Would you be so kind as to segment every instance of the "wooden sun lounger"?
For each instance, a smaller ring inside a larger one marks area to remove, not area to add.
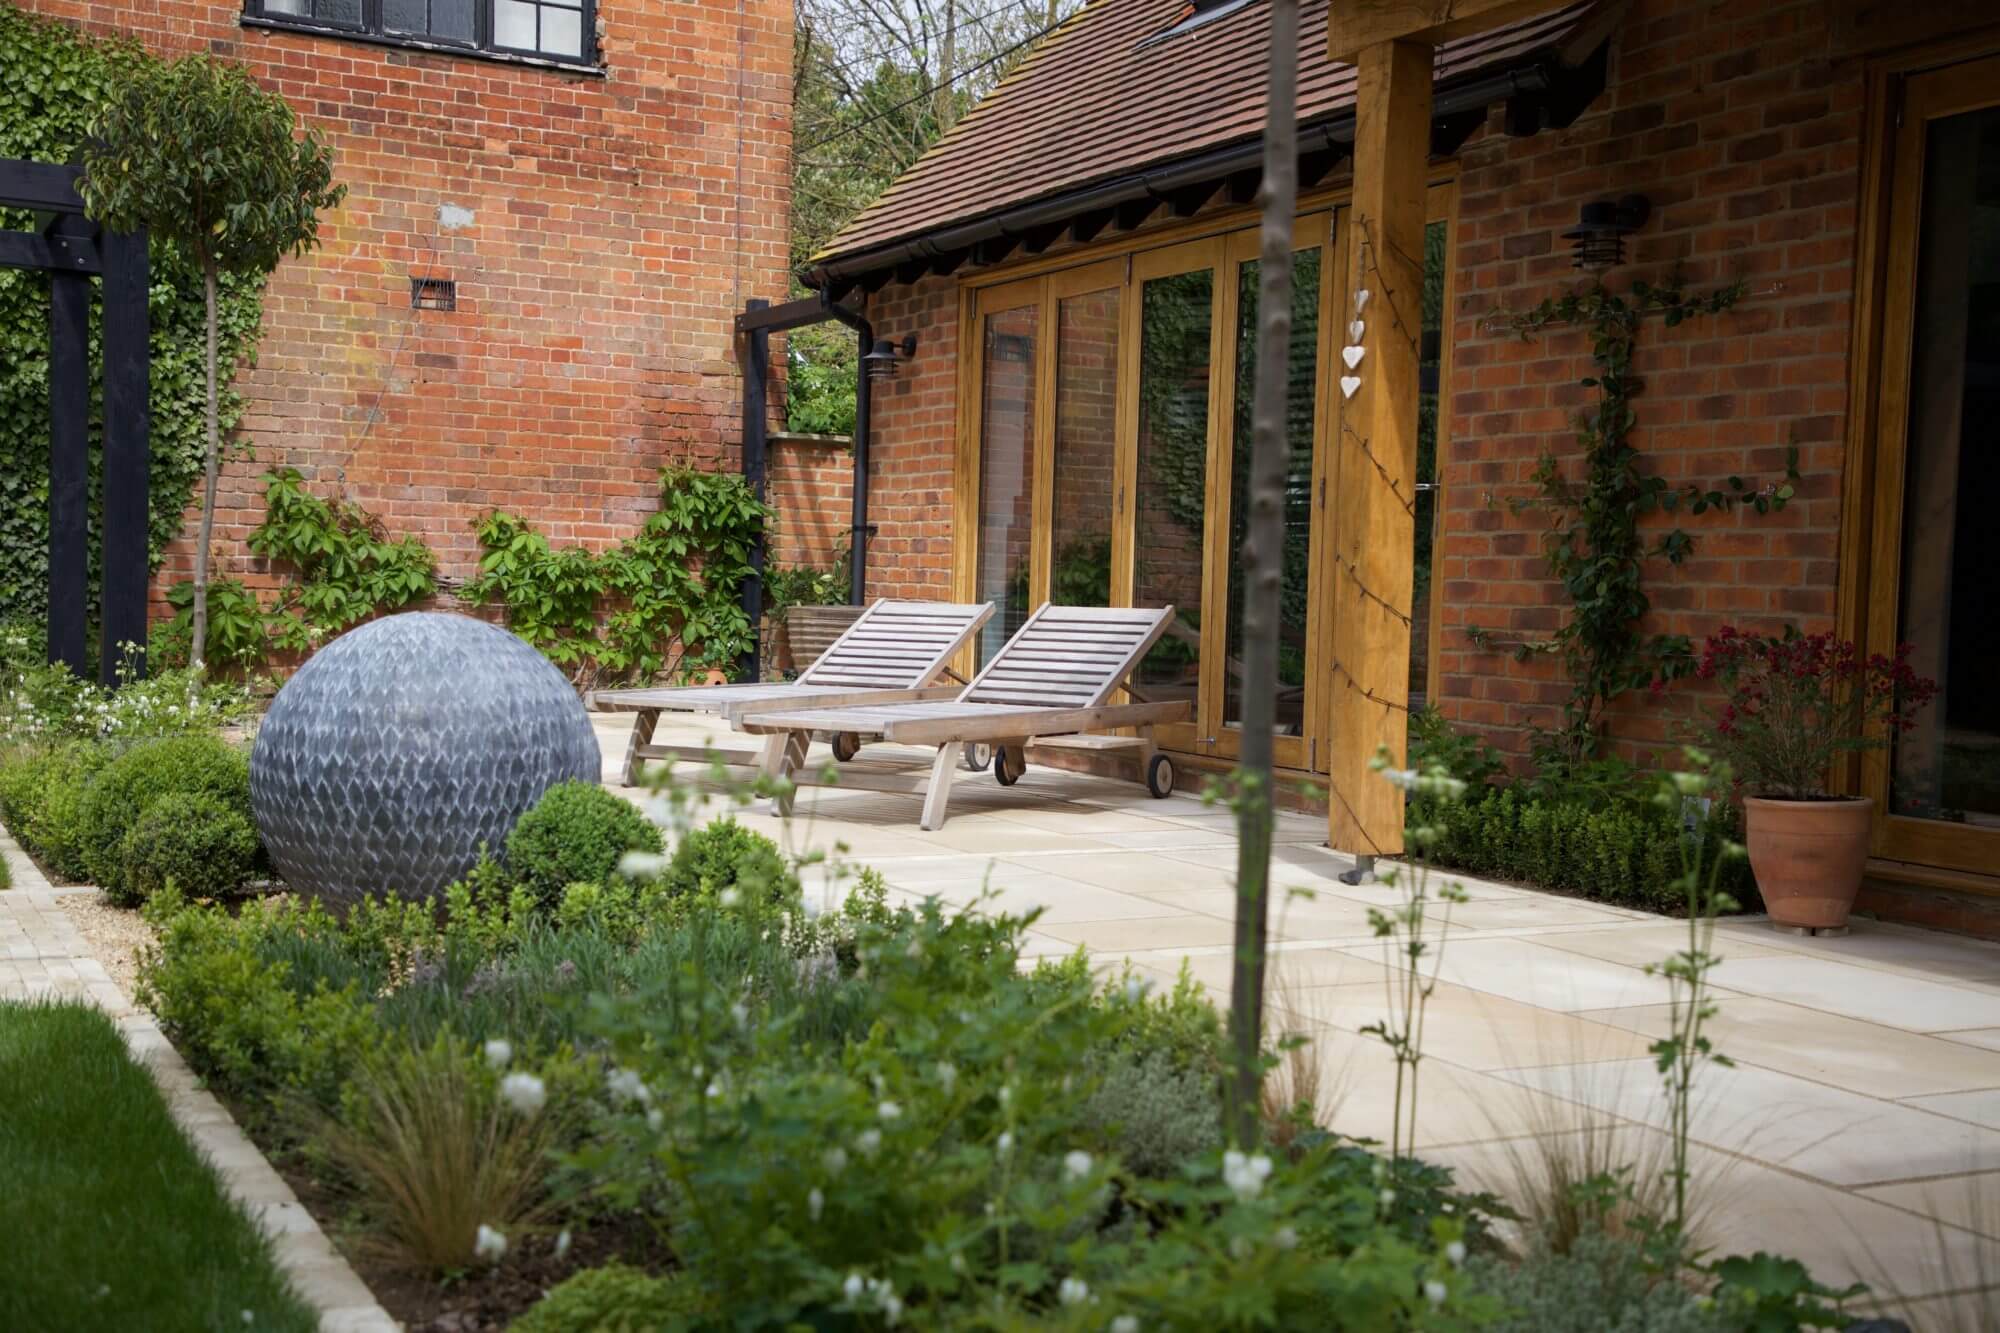
[[[938,682],[949,674],[947,664],[994,613],[993,603],[956,604],[884,599],[871,604],[795,681],[595,691],[587,699],[594,711],[638,713],[624,765],[624,784],[636,786],[645,760],[689,759],[771,767],[771,752],[782,743],[770,740],[759,754],[694,750],[652,744],[661,712],[698,713],[734,721],[747,710],[790,706],[835,707],[955,698],[961,686]],[[854,742],[835,747],[842,758],[852,757]]]
[[[749,709],[734,719],[740,730],[784,739],[765,771],[776,777],[790,777],[799,769],[814,731],[839,731],[901,743],[939,747],[926,785],[921,827],[929,832],[943,826],[951,788],[965,745],[993,743],[995,778],[1009,787],[1025,772],[1027,743],[1040,738],[1134,727],[1139,729],[1142,774],[1156,798],[1172,792],[1172,763],[1152,747],[1153,726],[1186,718],[1187,700],[1113,704],[1109,700],[1169,625],[1173,609],[1058,607],[1044,604],[956,699],[845,707]],[[789,798],[782,798],[781,812],[789,812]]]

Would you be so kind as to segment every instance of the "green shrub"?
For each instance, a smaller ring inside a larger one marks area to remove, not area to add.
[[[660,833],[632,803],[594,783],[575,781],[553,785],[516,823],[505,845],[507,866],[545,908],[555,908],[567,884],[600,883],[612,876],[626,852],[661,852]]]
[[[174,793],[210,795],[250,820],[248,762],[245,754],[213,735],[198,734],[143,741],[110,762],[91,783],[82,801],[80,843],[83,864],[91,881],[110,892],[121,888],[125,840],[147,809],[162,796]]]
[[[1580,1237],[1567,1255],[1536,1252],[1517,1264],[1501,1258],[1477,1258],[1467,1268],[1471,1283],[1481,1294],[1495,1299],[1505,1313],[1485,1327],[1492,1333],[1725,1333],[1743,1326],[1726,1318],[1685,1287],[1650,1270],[1638,1246],[1592,1232]]]
[[[716,895],[733,888],[744,892],[754,901],[784,900],[797,892],[797,883],[777,845],[766,837],[737,823],[734,819],[725,816],[687,834],[676,847],[663,877],[664,888],[673,896]]]
[[[82,803],[90,782],[111,757],[105,747],[90,742],[70,741],[43,748],[19,751],[0,766],[0,817],[18,841],[60,879],[79,880],[88,876],[81,852]]]
[[[223,799],[207,792],[171,792],[150,803],[128,834],[122,848],[122,871],[115,890],[106,889],[112,900],[126,906],[139,905],[171,881],[190,897],[207,898],[232,894],[241,889],[253,872],[259,844],[256,829],[242,811]]]
[[[656,1333],[673,1319],[701,1313],[699,1288],[683,1277],[655,1277],[629,1265],[614,1264],[577,1273],[550,1290],[541,1301],[510,1326],[510,1333]]]
[[[1177,1065],[1169,1053],[1122,1051],[1091,1072],[1097,1084],[1082,1106],[1079,1129],[1086,1146],[1095,1151],[1114,1153],[1125,1166],[1141,1176],[1172,1179],[1185,1166],[1222,1147],[1215,1078]]]

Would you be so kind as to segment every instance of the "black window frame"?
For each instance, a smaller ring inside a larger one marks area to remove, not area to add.
[[[474,38],[468,41],[429,34],[404,33],[385,26],[382,0],[359,0],[360,21],[354,24],[269,10],[267,0],[244,0],[241,18],[244,25],[299,32],[439,54],[458,55],[509,63],[552,67],[570,71],[599,74],[596,28],[597,0],[582,0],[575,8],[579,15],[581,55],[571,56],[499,45],[495,40],[495,0],[473,0]]]

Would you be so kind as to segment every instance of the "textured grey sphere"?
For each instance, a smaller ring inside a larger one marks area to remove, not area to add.
[[[600,753],[588,715],[568,681],[538,651],[512,633],[467,616],[413,611],[366,623],[320,648],[278,693],[258,733],[251,757],[251,795],[256,822],[277,869],[291,888],[339,904],[376,892],[418,899],[435,893],[475,865],[482,844],[498,851],[517,818],[556,782],[600,780]]]

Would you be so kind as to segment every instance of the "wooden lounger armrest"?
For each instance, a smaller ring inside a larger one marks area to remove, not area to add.
[[[1023,741],[1041,737],[1107,730],[1127,726],[1148,726],[1185,720],[1190,709],[1188,700],[1042,709],[1022,708],[982,715],[903,719],[887,723],[881,734],[887,742],[917,745],[960,742]]]
[[[851,692],[839,693],[814,692],[809,699],[800,701],[805,708],[819,709],[947,700],[956,698],[960,689],[952,686],[935,686],[898,690],[857,685]],[[718,715],[733,723],[751,714],[768,713],[786,707],[781,701],[767,699],[746,701],[725,706]]]

